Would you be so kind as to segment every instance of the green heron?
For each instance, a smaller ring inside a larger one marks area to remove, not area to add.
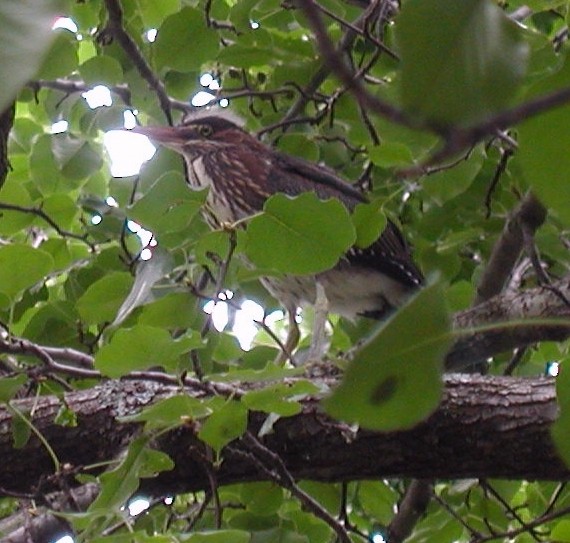
[[[242,120],[227,110],[205,110],[191,115],[179,126],[156,126],[138,127],[133,130],[179,153],[185,160],[189,184],[198,190],[209,186],[205,217],[212,227],[235,222],[261,211],[266,200],[276,192],[292,196],[312,190],[320,199],[337,198],[352,212],[356,205],[367,201],[361,192],[340,178],[330,169],[280,152],[264,144],[244,130]],[[358,316],[381,318],[400,305],[410,292],[422,284],[423,276],[412,260],[410,249],[398,228],[389,220],[387,226],[376,241],[366,248],[351,247],[334,268],[314,276],[291,276],[266,278],[261,280],[268,291],[286,307],[291,319],[299,306],[324,302],[327,310],[352,319]]]

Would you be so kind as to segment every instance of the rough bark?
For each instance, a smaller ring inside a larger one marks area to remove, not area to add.
[[[549,427],[556,417],[557,407],[553,380],[545,378],[525,379],[460,375],[447,376],[444,398],[438,410],[428,419],[410,431],[385,433],[358,430],[332,420],[322,413],[316,400],[305,400],[302,414],[277,421],[273,433],[263,438],[263,444],[279,454],[295,479],[337,481],[386,477],[447,478],[485,477],[566,480],[570,472],[557,457],[550,439]],[[54,397],[18,400],[13,404],[21,411],[29,411],[34,406],[33,423],[53,448],[67,472],[114,457],[141,430],[137,424],[119,422],[119,417],[130,415],[158,400],[179,393],[180,388],[144,381],[111,381],[91,389],[65,394],[65,404],[77,413],[77,427],[63,427],[52,422],[64,401]],[[44,447],[34,435],[22,449],[15,449],[12,442],[10,410],[3,407],[0,411],[0,454],[4,466],[0,474],[0,486],[6,491],[47,491],[59,488],[62,479],[54,474],[54,466]],[[208,488],[208,477],[212,472],[204,446],[195,437],[196,426],[182,426],[165,436],[156,446],[171,456],[176,465],[175,469],[142,482],[147,493],[178,493]],[[227,451],[224,461],[214,474],[219,484],[263,479],[263,475],[242,456]],[[264,414],[254,413],[250,419],[250,429],[255,433],[265,419]],[[187,389],[185,393],[197,396],[204,393]],[[242,447],[238,439],[231,448]]]
[[[461,336],[446,358],[447,369],[456,370],[465,367],[471,363],[517,347],[527,346],[540,341],[562,341],[570,335],[570,278],[568,276],[554,283],[517,292],[507,293],[497,296],[471,309],[459,313],[454,316],[453,323],[455,329],[461,332]]]

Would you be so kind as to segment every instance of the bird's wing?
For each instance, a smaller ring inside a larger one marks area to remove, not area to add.
[[[275,180],[277,192],[286,192],[291,194],[291,188],[288,192],[277,185],[283,184],[288,188],[288,181],[292,178],[308,179],[315,184],[315,191],[321,198],[331,197],[335,197],[341,200],[352,210],[358,203],[363,203],[367,201],[366,197],[357,189],[338,176],[331,170],[325,166],[317,165],[299,158],[279,153],[278,152],[274,162],[274,167],[272,173],[276,174]],[[306,183],[294,183],[293,191],[298,187],[299,193],[308,191]]]

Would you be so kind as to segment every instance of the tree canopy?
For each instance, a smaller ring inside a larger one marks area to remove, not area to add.
[[[68,533],[78,542],[394,542],[570,541],[570,493],[565,484],[570,475],[570,390],[565,366],[570,332],[570,240],[570,76],[568,68],[568,2],[549,0],[498,2],[491,0],[243,0],[3,0],[0,4],[0,450],[0,543],[51,542]],[[253,217],[212,231],[202,215],[206,193],[188,188],[183,162],[175,152],[160,148],[135,176],[113,176],[110,152],[130,153],[113,147],[109,135],[133,125],[175,125],[197,108],[198,102],[238,113],[247,130],[278,150],[329,167],[368,196],[351,214],[334,200],[321,201],[309,192],[293,199],[277,194]],[[319,360],[303,359],[311,340],[314,309],[303,309],[299,350],[284,353],[289,322],[258,279],[285,274],[313,275],[332,267],[351,245],[369,246],[389,219],[400,225],[427,280],[423,288],[384,322],[329,316],[327,353]],[[98,87],[111,93],[106,105],[91,107],[85,96]],[[246,346],[238,323],[253,318],[256,334]],[[222,331],[213,327],[213,306],[228,313]],[[147,500],[145,513],[127,513],[137,499]],[[259,314],[242,310],[254,300]]]

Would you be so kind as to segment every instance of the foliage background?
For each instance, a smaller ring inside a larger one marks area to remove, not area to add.
[[[269,313],[280,306],[262,290],[257,279],[261,274],[286,272],[293,256],[300,258],[300,271],[318,271],[314,248],[320,241],[301,229],[307,252],[282,258],[283,247],[264,238],[271,229],[271,212],[259,217],[258,229],[210,232],[199,214],[205,195],[187,190],[180,158],[163,149],[133,178],[112,178],[101,135],[124,126],[124,113],[135,111],[141,125],[177,122],[188,110],[202,74],[209,73],[222,84],[216,95],[247,120],[247,129],[282,151],[328,165],[369,192],[373,204],[359,216],[330,226],[330,238],[372,239],[388,216],[400,222],[426,275],[439,274],[440,283],[391,321],[389,351],[395,361],[385,372],[408,372],[418,383],[400,392],[390,419],[378,418],[396,429],[408,424],[410,399],[432,394],[427,413],[438,403],[439,378],[426,379],[423,341],[447,333],[446,314],[469,308],[495,242],[509,216],[530,188],[548,209],[548,219],[535,236],[541,264],[552,279],[566,275],[568,262],[570,108],[559,106],[568,100],[567,2],[544,0],[498,4],[492,1],[408,0],[401,6],[388,2],[299,2],[256,1],[111,0],[26,2],[11,0],[0,5],[0,105],[10,132],[7,153],[9,164],[0,193],[0,320],[3,326],[0,399],[58,395],[71,388],[87,389],[107,377],[134,376],[155,380],[163,369],[176,384],[195,371],[216,382],[254,379],[268,384],[245,402],[216,397],[196,402],[182,395],[146,415],[148,437],[139,437],[101,479],[102,492],[86,513],[68,517],[80,541],[332,541],[340,525],[357,541],[390,524],[408,482],[399,479],[329,484],[302,481],[298,487],[334,519],[340,514],[344,524],[325,521],[294,492],[269,482],[240,484],[177,497],[171,506],[156,498],[148,514],[129,520],[120,510],[143,476],[172,467],[168,458],[148,447],[148,439],[191,418],[200,422],[200,438],[210,446],[214,461],[224,446],[244,433],[249,409],[289,416],[299,412],[298,400],[319,390],[309,379],[292,388],[272,380],[295,372],[273,368],[285,324],[271,328],[263,321],[251,351],[243,352],[232,332],[214,333],[202,310],[204,303],[231,289],[230,318],[244,298],[256,299]],[[413,531],[410,541],[570,540],[569,521],[560,520],[570,499],[563,483],[475,480],[436,483],[435,498]],[[330,358],[345,365],[345,353],[371,330],[370,322],[349,323],[333,317]],[[546,362],[565,358],[567,345],[547,343],[519,354],[518,375],[541,375]],[[517,261],[508,288],[532,287],[538,282],[527,255]],[[132,219],[155,234],[152,260],[141,261],[141,240],[125,226]],[[300,199],[293,204],[300,215],[319,223],[332,212],[323,203]],[[113,105],[91,110],[81,94],[96,85],[111,88]],[[25,413],[13,415],[15,443],[25,443],[33,429]],[[1,510],[7,517],[18,510],[18,495],[6,490]],[[79,31],[50,29],[57,16],[71,17]],[[500,374],[513,353],[496,356],[489,370]],[[360,363],[362,382],[379,379],[376,368]],[[51,126],[62,119],[69,123],[65,133],[51,134]],[[322,262],[335,261],[345,248],[332,247]],[[244,253],[262,265],[252,270],[242,265]],[[387,338],[376,331],[379,344],[368,353],[382,353]],[[349,388],[344,395],[358,405],[359,389]],[[73,413],[63,411],[61,424],[75,425]],[[430,367],[441,370],[441,355],[433,357]],[[159,30],[155,42],[146,37],[152,28]],[[82,483],[94,477],[85,468]],[[39,484],[32,497],[44,495]],[[310,330],[311,310],[304,315]]]

